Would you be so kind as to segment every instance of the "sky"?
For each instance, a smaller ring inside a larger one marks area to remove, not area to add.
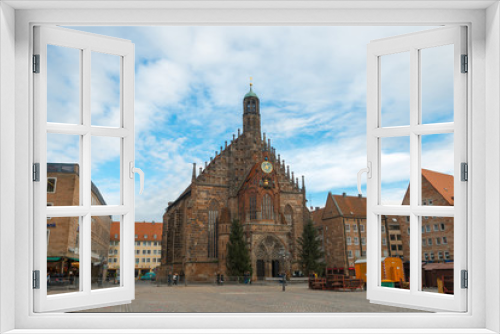
[[[297,177],[305,176],[308,206],[324,207],[328,193],[357,195],[356,178],[359,169],[366,167],[366,48],[369,41],[429,29],[433,27],[228,27],[173,27],[70,27],[74,29],[131,40],[135,45],[135,139],[136,165],[146,173],[144,193],[139,196],[136,180],[136,221],[161,221],[168,202],[176,199],[190,183],[193,162],[202,167],[242,126],[242,99],[249,89],[250,76],[253,78],[253,89],[260,99],[262,130]],[[48,49],[48,122],[79,123],[79,51],[51,45]],[[428,123],[453,121],[453,90],[452,47],[446,46],[422,51],[422,122]],[[120,64],[117,56],[92,53],[91,95],[92,125],[119,126],[119,91]],[[381,57],[382,126],[409,125],[409,55],[404,53]],[[409,182],[409,138],[383,138],[382,143],[382,203],[400,204]],[[92,179],[108,204],[119,204],[119,165],[120,139],[95,137],[92,141]],[[422,137],[422,167],[448,173],[453,173],[453,134]],[[49,134],[48,139],[48,162],[77,162],[79,146],[77,136]]]

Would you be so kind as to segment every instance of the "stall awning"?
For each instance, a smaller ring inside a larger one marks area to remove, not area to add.
[[[47,257],[47,262],[57,262],[61,260],[61,257]]]

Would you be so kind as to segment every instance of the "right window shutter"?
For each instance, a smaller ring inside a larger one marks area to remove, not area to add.
[[[464,312],[466,308],[467,290],[462,287],[463,272],[467,270],[467,182],[461,179],[461,165],[467,162],[467,77],[463,62],[467,58],[466,27],[453,26],[373,41],[367,47],[367,142],[368,162],[373,167],[367,185],[367,200],[368,242],[367,297],[371,302],[417,309]],[[395,193],[395,186],[403,184],[406,190],[400,194]],[[390,237],[399,230],[400,238]],[[388,235],[381,229],[385,224]],[[433,226],[440,226],[437,232]]]

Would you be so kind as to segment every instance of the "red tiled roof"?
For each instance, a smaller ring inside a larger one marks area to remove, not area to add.
[[[332,195],[334,201],[337,205],[341,212],[341,216],[346,217],[362,218],[366,218],[366,209],[367,211],[366,199],[365,197],[337,195]]]
[[[135,238],[135,241],[161,241],[162,237],[163,224],[161,223],[141,222],[135,222],[135,235],[137,235],[137,238]],[[120,241],[120,222],[112,222],[110,232],[110,241]],[[155,240],[154,235],[157,235]],[[117,238],[114,236],[117,235]],[[147,238],[144,237],[147,236]]]
[[[453,175],[446,174],[438,172],[425,169],[422,169],[422,176],[426,178],[429,183],[439,192],[450,205],[454,205],[454,179]]]

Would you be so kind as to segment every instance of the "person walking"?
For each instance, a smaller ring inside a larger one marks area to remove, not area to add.
[[[176,285],[177,285],[178,278],[178,274],[176,272],[173,277],[173,284]]]

